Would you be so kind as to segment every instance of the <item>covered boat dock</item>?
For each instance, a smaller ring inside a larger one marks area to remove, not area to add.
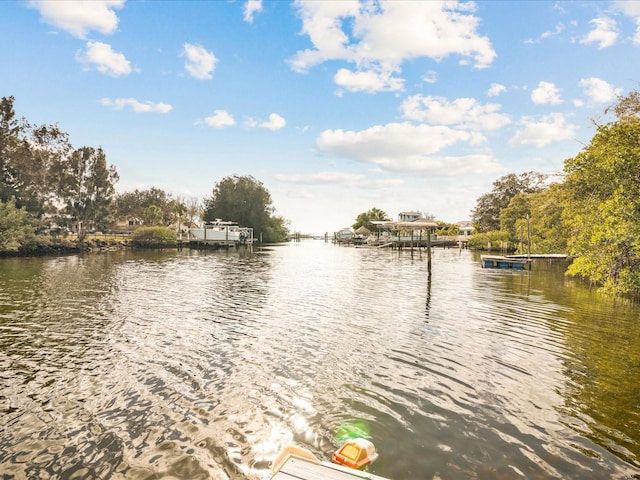
[[[377,242],[373,244],[379,247],[404,248],[408,247],[425,248],[430,248],[433,244],[435,237],[434,233],[437,227],[437,223],[425,220],[416,220],[414,221],[372,221],[371,223],[375,228],[374,234],[377,238]]]

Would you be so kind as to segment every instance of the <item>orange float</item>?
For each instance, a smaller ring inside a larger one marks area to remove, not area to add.
[[[333,453],[332,458],[333,463],[360,470],[374,462],[378,457],[374,444],[366,439],[360,438],[354,438],[356,439],[351,439],[344,443],[337,452]]]

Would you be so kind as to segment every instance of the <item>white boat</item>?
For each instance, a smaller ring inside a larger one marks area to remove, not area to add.
[[[246,227],[240,227],[236,222],[224,221],[217,219],[212,222],[205,222],[202,228],[190,228],[189,233],[196,241],[205,243],[236,244],[253,244],[253,229]]]

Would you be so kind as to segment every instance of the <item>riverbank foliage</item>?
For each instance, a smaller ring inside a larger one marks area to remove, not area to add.
[[[599,126],[591,144],[575,157],[565,162],[567,200],[565,204],[564,219],[570,233],[568,240],[568,252],[576,258],[567,273],[587,279],[610,293],[640,293],[640,120],[637,115],[640,110],[633,115],[621,118],[617,122]]]
[[[605,114],[614,113],[616,119],[598,126],[592,141],[575,157],[565,160],[563,181],[551,182],[542,175],[531,172],[517,176],[512,174],[495,181],[493,192],[481,196],[473,213],[473,223],[478,233],[470,240],[470,245],[482,245],[489,241],[487,235],[492,232],[495,238],[505,237],[510,249],[523,253],[566,253],[574,259],[566,274],[581,278],[611,295],[640,295],[640,92],[635,91],[618,99],[617,103],[605,110]]]
[[[253,228],[254,237],[266,243],[276,243],[285,241],[288,233],[287,222],[283,217],[275,215],[275,209],[269,192],[262,183],[251,176],[242,176],[232,175],[223,179],[214,186],[211,197],[204,199],[205,210],[204,221],[214,221],[218,219],[236,222],[240,225]]]
[[[64,245],[73,244],[73,250],[81,251],[93,248],[93,243],[85,245],[91,233],[104,232],[128,234],[140,227],[165,227],[178,233],[199,224],[205,209],[198,199],[175,198],[158,188],[116,194],[116,186],[119,179],[115,166],[109,165],[106,154],[102,149],[88,146],[76,148],[71,144],[68,134],[55,125],[33,125],[24,118],[18,117],[14,109],[15,97],[1,97],[0,102],[0,255],[29,254],[68,247]],[[210,198],[206,203],[207,214],[253,227],[255,237],[264,236],[265,241],[282,241],[288,233],[285,219],[275,216],[270,194],[261,183],[251,177],[228,177],[243,180],[240,185],[249,187],[241,189],[211,210]],[[162,245],[169,241],[168,236],[160,235],[163,239],[153,238]],[[226,187],[229,179],[224,179],[218,186]]]
[[[130,245],[141,248],[164,248],[175,247],[177,243],[177,235],[175,231],[166,227],[159,226],[155,227],[140,227],[133,232],[130,237]]]
[[[19,252],[35,235],[35,231],[32,220],[27,213],[25,207],[17,208],[15,204],[15,200],[13,198],[6,202],[0,202],[0,251],[13,252]]]
[[[390,217],[386,213],[386,212],[378,208],[374,207],[365,212],[363,212],[358,215],[355,222],[352,226],[352,229],[355,231],[361,227],[365,227],[370,231],[375,231],[374,225],[370,222],[377,221],[389,221]]]

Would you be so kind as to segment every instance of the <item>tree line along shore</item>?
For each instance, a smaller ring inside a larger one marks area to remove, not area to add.
[[[55,124],[33,125],[15,113],[13,96],[0,99],[0,255],[26,255],[80,251],[128,246],[151,247],[175,246],[178,233],[203,222],[222,218],[249,227],[267,243],[285,241],[289,234],[287,219],[277,215],[269,192],[260,181],[251,176],[228,176],[214,184],[211,196],[201,201],[196,198],[177,198],[156,187],[117,194],[116,187],[119,177],[115,167],[107,162],[106,154],[101,148],[72,146],[68,135]],[[533,253],[567,253],[573,260],[565,273],[582,279],[609,295],[639,297],[640,293],[640,93],[634,90],[603,111],[607,122],[594,121],[595,133],[591,141],[575,157],[564,160],[564,170],[553,176],[535,172],[505,175],[494,182],[492,191],[481,195],[471,213],[474,234],[469,241],[470,248],[484,248],[488,245]],[[370,226],[372,221],[386,219],[386,212],[377,208],[358,214],[353,227]],[[437,221],[442,234],[456,235],[456,225]],[[92,232],[130,233],[125,241],[117,237],[91,236]]]

